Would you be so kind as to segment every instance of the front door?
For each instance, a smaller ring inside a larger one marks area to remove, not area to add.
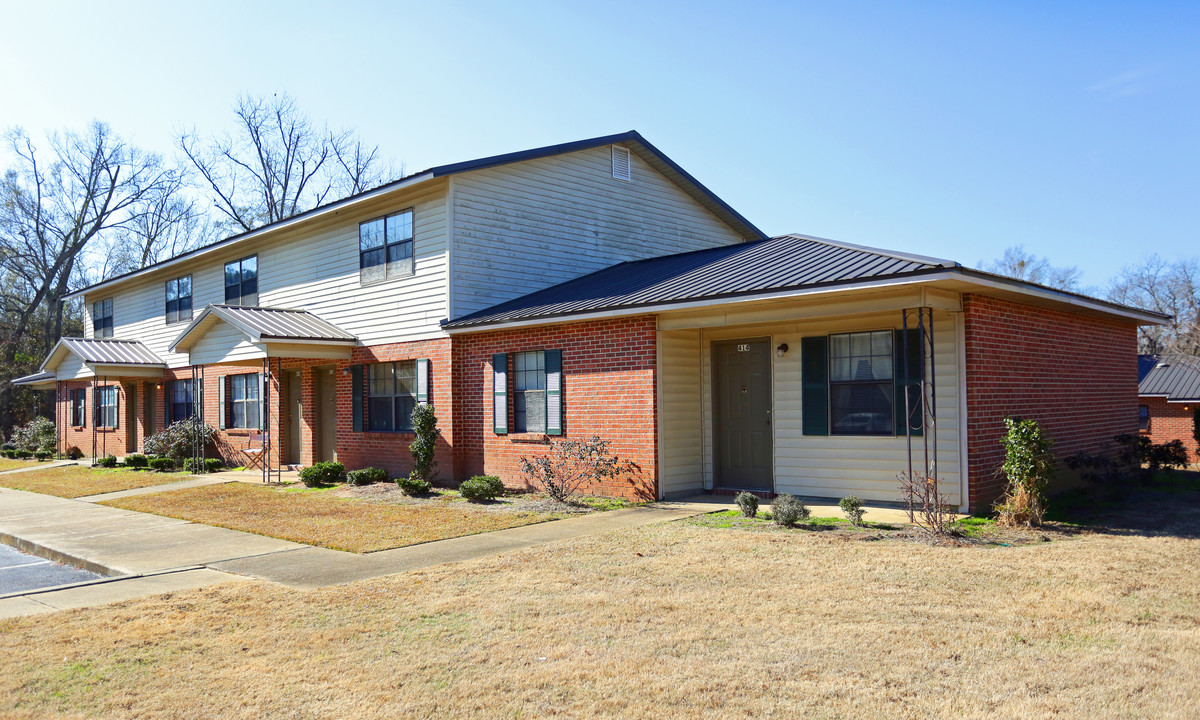
[[[301,375],[299,370],[288,370],[283,375],[283,387],[282,392],[285,399],[285,451],[284,464],[298,464],[300,460],[300,426],[302,414],[301,397]]]
[[[143,387],[143,438],[153,436],[157,431],[156,419],[157,421],[156,402],[157,393],[155,383],[146,383]]]
[[[768,490],[773,490],[773,454],[771,404],[771,362],[769,337],[712,343],[715,480],[717,487]]]
[[[138,449],[137,438],[138,390],[138,384],[130,384],[125,386],[126,398],[126,414],[125,425],[127,434],[126,445],[126,453],[136,453]]]
[[[315,406],[316,418],[315,459],[319,461],[336,461],[336,405],[334,368],[315,368],[316,390]]]

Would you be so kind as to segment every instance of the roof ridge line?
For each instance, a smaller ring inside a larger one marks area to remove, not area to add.
[[[836,240],[799,233],[788,233],[780,237],[792,237],[821,243],[840,248],[869,252],[909,262],[915,262],[951,268],[956,267],[962,267],[960,263],[947,259],[910,253],[904,253],[888,249]]]

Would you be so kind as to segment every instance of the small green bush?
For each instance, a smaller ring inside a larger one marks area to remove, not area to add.
[[[11,459],[16,459],[16,450],[12,448],[7,448],[0,451],[0,455],[3,455],[3,457]]]
[[[32,457],[33,453],[31,450],[20,449],[15,451],[17,458],[22,459],[27,459]]]
[[[483,476],[474,476],[460,484],[459,490],[462,497],[472,501],[493,500],[504,493],[504,485],[498,476]]]
[[[750,492],[742,491],[735,498],[735,502],[741,510],[743,516],[750,518],[755,518],[758,512],[759,500],[757,496]]]
[[[204,461],[205,470],[210,473],[219,472],[225,469],[225,463],[223,459],[219,458],[206,458]]]
[[[385,482],[389,479],[387,471],[381,468],[370,467],[346,472],[346,480],[348,484],[358,486],[369,485],[374,483]]]
[[[73,446],[67,452],[67,457],[73,460],[77,460],[82,459],[84,455],[81,449]]]
[[[165,429],[145,439],[144,448],[147,453],[157,454],[173,458],[180,462],[193,454],[193,449],[196,443],[206,446],[211,442],[215,432],[212,427],[193,417],[173,423]]]
[[[404,494],[411,496],[421,495],[429,492],[432,486],[430,482],[419,475],[415,469],[409,476],[403,476],[396,479],[396,483]]]
[[[300,480],[308,487],[318,487],[335,484],[344,481],[346,476],[345,466],[341,463],[326,461],[316,463],[310,467],[302,468],[299,472]]]
[[[117,458],[112,455],[96,458],[94,465],[106,468],[113,468],[117,467]]]
[[[13,446],[21,450],[26,450],[31,453],[41,450],[54,451],[57,435],[54,422],[44,417],[37,417],[24,425],[14,428],[11,440]]]
[[[839,502],[839,506],[851,524],[857,527],[862,525],[865,512],[863,509],[863,500],[855,496],[845,496]]]
[[[132,454],[125,457],[124,463],[126,467],[133,468],[143,468],[147,467],[149,458],[145,455],[141,454]]]
[[[54,453],[48,450],[39,450],[34,453],[35,458],[40,461],[48,460],[52,457]]]
[[[150,458],[147,461],[150,468],[158,472],[169,472],[174,470],[176,466],[175,459],[168,457],[156,457]]]
[[[785,493],[776,497],[772,503],[772,519],[775,524],[785,527],[793,527],[796,523],[808,518],[811,510],[801,501],[793,495]]]

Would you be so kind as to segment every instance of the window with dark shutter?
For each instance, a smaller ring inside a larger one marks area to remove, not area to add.
[[[417,361],[403,361],[368,365],[366,397],[368,424],[369,430],[377,432],[407,431],[412,429],[411,414],[418,400],[417,389]]]

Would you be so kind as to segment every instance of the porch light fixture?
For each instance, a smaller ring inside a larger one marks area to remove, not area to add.
[[[782,357],[788,352],[789,348],[788,343],[783,343],[776,347],[776,354],[778,357]]]

